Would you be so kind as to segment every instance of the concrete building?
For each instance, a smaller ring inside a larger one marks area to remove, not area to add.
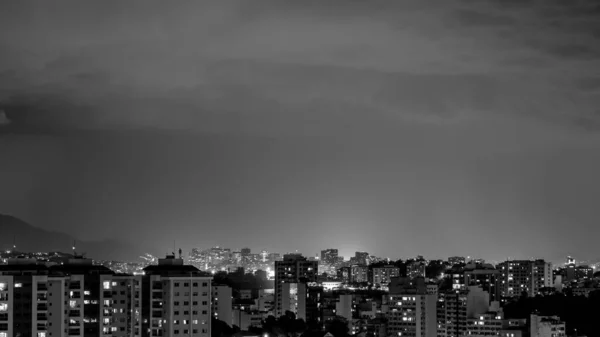
[[[247,310],[243,310],[240,308],[233,310],[233,325],[238,326],[241,330],[246,331],[251,327],[261,327],[263,318],[262,314],[257,311]]]
[[[450,257],[449,256],[448,261],[451,266],[457,265],[464,264],[466,263],[466,259],[465,257],[455,256],[454,257]]]
[[[399,277],[400,275],[400,269],[392,265],[387,265],[382,267],[376,267],[372,269],[372,279],[371,281],[373,285],[378,286],[388,286],[392,278]]]
[[[442,334],[447,337],[458,337],[467,333],[468,323],[470,318],[476,318],[490,310],[489,294],[476,286],[471,286],[464,290],[454,290],[439,295],[438,308],[437,312],[439,329]]]
[[[407,277],[412,278],[421,277],[425,277],[426,269],[426,263],[423,261],[411,261],[411,262],[407,264]]]
[[[492,311],[478,314],[473,317],[467,317],[467,326],[466,328],[468,336],[476,337],[497,336],[499,335],[502,328],[503,320],[503,316],[502,311],[498,310],[499,311]]]
[[[321,260],[320,258],[321,263],[331,265],[335,265],[338,261],[338,249],[329,248],[331,249],[322,250],[321,253]]]
[[[566,337],[566,330],[565,323],[561,321],[559,317],[555,316],[539,316],[532,313],[530,321],[530,337]]]
[[[354,259],[356,264],[363,265],[368,265],[369,259],[369,253],[365,252],[360,252],[356,251],[355,254]]]
[[[231,326],[232,324],[232,290],[230,286],[224,285],[212,285],[212,313],[213,317],[222,321],[226,323]]]
[[[490,264],[468,264],[463,268],[464,286],[478,286],[489,294],[490,302],[496,301],[500,301],[501,297],[501,272],[492,265]]]
[[[351,282],[359,283],[363,283],[368,282],[368,267],[364,265],[352,265],[350,268],[351,278],[350,276]]]
[[[117,275],[105,267],[93,265],[91,260],[82,258],[74,258],[63,264],[49,267],[29,259],[16,259],[0,267],[0,290],[0,309],[0,337],[4,333],[8,336],[100,336],[133,337],[142,335],[141,299],[141,276]]]
[[[553,276],[551,263],[543,260],[514,260],[502,262],[497,266],[500,271],[501,281],[501,295],[504,297],[518,297],[525,292],[530,296],[534,296],[539,293],[542,288],[553,286]]]
[[[386,298],[389,310],[386,315],[388,322],[387,333],[391,336],[404,336],[437,337],[437,316],[436,311],[437,295],[427,293],[427,288],[424,279],[411,279],[403,277],[396,277],[391,280],[389,287],[390,289],[389,294]]]
[[[274,289],[260,289],[258,292],[258,297],[256,301],[257,303],[258,310],[262,313],[264,317],[268,317],[270,315],[274,315]]]
[[[316,283],[318,275],[318,261],[311,261],[299,254],[286,254],[282,261],[275,261],[275,317],[283,316],[287,310],[295,313],[297,317],[306,320],[310,318],[319,318],[317,304],[320,297],[319,288]]]
[[[192,266],[183,264],[183,259],[168,255],[165,259],[159,259],[158,265],[151,265],[144,269],[145,275],[143,281],[143,295],[144,303],[142,312],[143,320],[142,336],[152,336],[173,337],[178,336],[209,337],[211,333],[211,277]]]
[[[352,294],[340,294],[336,303],[335,307],[336,311],[336,315],[343,317],[350,321],[351,321],[353,317],[353,313],[354,297]]]

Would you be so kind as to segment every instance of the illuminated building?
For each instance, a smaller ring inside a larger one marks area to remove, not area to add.
[[[316,284],[318,275],[318,261],[311,261],[299,254],[286,254],[282,261],[275,261],[275,317],[283,316],[287,310],[295,313],[297,317],[306,320],[310,317],[317,316],[313,311],[317,308],[313,301],[318,300],[320,295]]]
[[[465,264],[466,262],[466,258],[464,257],[454,256],[455,257],[450,257],[449,256],[448,261],[451,266],[462,264]]]
[[[337,276],[342,282],[346,283],[351,282],[351,267],[342,267],[337,270]]]
[[[106,267],[93,265],[91,260],[77,257],[64,264],[48,267],[29,259],[16,259],[0,269],[0,288],[8,291],[0,291],[0,336],[4,333],[8,336],[83,336],[92,335],[101,336],[132,337],[141,335],[141,276],[117,275]],[[5,326],[1,320],[8,318]]]
[[[143,319],[143,336],[158,336],[167,337],[178,336],[209,337],[211,333],[211,277],[192,266],[183,264],[183,259],[171,255],[159,260],[158,265],[149,266],[144,269],[145,275],[143,279],[143,306],[142,311]]]
[[[476,315],[472,317],[467,318],[467,324],[466,328],[468,336],[476,337],[497,336],[499,335],[502,329],[503,321],[503,315],[502,311],[491,311],[489,312],[481,313]]]
[[[501,272],[490,264],[468,264],[463,268],[464,286],[478,286],[488,293],[490,298],[490,302],[496,301],[500,301],[501,291]]]
[[[400,276],[400,269],[392,265],[385,265],[387,266],[373,268],[372,271],[372,281],[371,281],[373,285],[387,286],[390,282],[391,278],[398,277]]]
[[[411,261],[411,262],[407,264],[407,277],[412,278],[421,277],[425,277],[426,264],[422,261]]]
[[[388,320],[388,324],[387,331],[389,336],[409,336],[432,337],[437,336],[437,295],[427,293],[427,289],[424,279],[411,279],[402,277],[392,278],[389,286],[390,288],[389,294],[386,299],[389,309],[386,315]]]
[[[329,248],[331,249],[322,250],[321,253],[321,263],[325,264],[334,265],[338,262],[338,249],[333,249]]]
[[[501,273],[501,277],[500,292],[503,297],[516,297],[525,292],[530,296],[534,296],[539,293],[542,288],[553,286],[553,280],[552,267],[551,263],[540,260],[513,260],[500,263],[497,267]]]
[[[559,317],[555,316],[539,316],[532,313],[530,323],[530,337],[562,337],[566,336],[566,331],[565,323],[561,321]]]
[[[357,252],[359,251],[355,252],[354,261],[354,263],[361,265],[367,265],[368,263],[369,257],[369,253],[365,252]]]
[[[439,295],[439,299],[437,303],[438,308],[437,312],[438,328],[443,335],[447,337],[459,337],[464,335],[467,331],[468,323],[468,319],[477,317],[480,313],[486,313],[489,309],[489,294],[478,287],[472,286],[462,290],[453,290]]]
[[[351,282],[362,283],[368,282],[368,267],[364,265],[353,265],[350,267],[351,275]]]

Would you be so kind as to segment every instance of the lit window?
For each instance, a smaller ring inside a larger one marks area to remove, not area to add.
[[[16,288],[21,288],[22,287],[22,283],[15,283],[14,286]]]
[[[108,281],[104,281],[103,284],[103,289],[108,289],[112,288],[110,286],[110,282]]]
[[[0,291],[4,291],[7,290],[7,284],[5,283],[0,283]]]
[[[8,311],[8,304],[6,303],[0,303],[0,312],[4,312]],[[0,337],[2,337],[1,335]]]

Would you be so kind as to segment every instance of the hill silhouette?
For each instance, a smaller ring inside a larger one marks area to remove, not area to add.
[[[76,241],[77,248],[77,252],[81,253],[85,252],[87,257],[100,260],[108,260],[133,261],[138,259],[142,252],[139,248],[114,240],[92,241],[87,241],[79,240],[65,233],[49,231],[35,227],[20,219],[9,215],[0,214],[0,249],[5,250],[10,249],[13,244],[13,238],[16,242],[17,250],[21,252],[48,252],[52,251],[71,252],[74,241]]]

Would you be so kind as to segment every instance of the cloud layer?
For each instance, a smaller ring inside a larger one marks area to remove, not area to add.
[[[51,5],[43,2],[3,3],[1,12],[0,55],[0,98],[7,113],[21,126],[38,130],[62,128],[160,128],[209,132],[285,133],[326,133],[341,121],[356,128],[372,122],[375,129],[391,123],[451,123],[486,114],[509,114],[562,125],[595,130],[599,126],[600,66],[600,11],[595,1],[449,1],[433,4],[416,1],[390,2],[333,1],[323,2],[262,1],[250,3],[239,1],[182,2],[175,6],[159,2],[97,3],[63,2]]]

